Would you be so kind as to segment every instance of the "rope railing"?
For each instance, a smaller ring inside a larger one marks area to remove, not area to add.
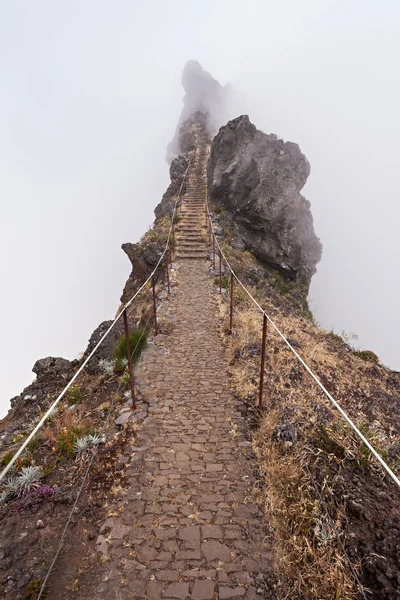
[[[187,168],[183,176],[181,186],[171,214],[171,222],[165,246],[163,251],[156,265],[151,273],[146,280],[128,302],[124,304],[121,310],[112,323],[74,375],[60,393],[28,436],[0,474],[0,482],[1,482],[21,455],[27,446],[44,424],[70,388],[104,341],[116,325],[123,315],[126,325],[126,311],[137,297],[143,290],[149,282],[153,281],[153,298],[155,294],[154,282],[153,278],[166,255],[170,259],[169,251],[171,239],[174,235],[174,222],[175,214],[181,198],[182,191],[192,160],[197,148],[192,151]],[[132,404],[135,408],[135,400],[133,384],[133,372],[132,365],[129,363],[129,370],[132,394]],[[129,343],[129,335],[127,341],[127,347]],[[169,278],[169,271],[166,276]],[[167,263],[167,272],[169,267]],[[124,331],[127,332],[126,326]]]
[[[221,293],[222,271],[222,259],[223,259],[231,275],[231,288],[234,278],[240,286],[263,316],[263,334],[262,351],[260,375],[260,387],[259,404],[262,405],[263,382],[266,338],[266,327],[268,322],[302,365],[332,404],[339,412],[344,419],[369,450],[393,481],[400,489],[400,481],[380,455],[362,433],[322,383],[312,370],[301,357],[265,310],[260,305],[241,281],[231,266],[223,251],[215,233],[206,190],[206,216],[209,222],[210,230],[212,236],[213,256],[213,263],[215,268],[215,250],[217,247],[219,259],[219,268],[220,290]],[[230,328],[232,329],[233,294],[231,292]]]
[[[67,532],[80,498],[91,469],[94,460],[98,453],[98,446],[92,447],[92,453],[88,464],[83,474],[82,480],[67,519],[59,540],[57,548],[46,574],[42,582],[40,590],[36,600],[40,600],[44,596],[48,580],[55,565],[62,549]],[[114,407],[122,384],[122,379],[120,379],[116,390],[112,397],[111,404],[107,414],[106,420],[102,428],[103,432],[105,431],[112,416],[114,411]],[[133,350],[128,355],[133,358],[144,334],[144,328]],[[152,315],[149,315],[145,327],[146,327]]]
[[[205,205],[206,224],[209,224],[212,246],[212,254],[213,264],[215,269],[215,255],[219,256],[219,289],[222,294],[222,260],[230,273],[230,308],[229,317],[230,325],[229,330],[232,334],[233,324],[233,305],[234,299],[233,290],[234,280],[240,286],[263,317],[263,335],[261,353],[259,401],[260,406],[262,405],[267,325],[269,324],[283,341],[326,396],[394,482],[400,487],[400,481],[383,459],[361,432],[346,413],[321,382],[317,376],[293,347],[270,316],[257,301],[235,273],[223,251],[214,229],[213,221],[208,202],[206,188]],[[170,290],[169,265],[172,261],[171,254],[171,239],[175,236],[174,227],[175,216],[180,205],[182,192],[193,158],[197,151],[199,143],[191,154],[171,215],[171,221],[165,247],[154,269],[146,280],[127,303],[122,306],[119,313],[74,375],[52,404],[0,474],[0,481],[2,480],[49,417],[112,330],[123,315],[125,334],[127,341],[127,353],[128,363],[127,367],[130,377],[132,400],[132,409],[136,407],[132,361],[128,359],[135,353],[129,347],[129,332],[127,322],[127,310],[150,281],[153,285],[153,306],[155,321],[155,334],[157,334],[157,315],[155,289],[154,281],[156,273],[165,257],[166,260],[168,294]],[[97,453],[95,448],[85,472],[71,511],[65,525],[54,557],[50,565],[42,585],[38,599],[42,596],[48,579],[60,553],[72,517],[88,477],[91,466]],[[353,573],[360,588],[362,590],[357,574],[352,567]],[[110,409],[103,430],[107,426],[112,411]],[[317,488],[315,489],[322,503],[324,502]],[[334,528],[340,542],[344,548],[338,533]],[[113,407],[116,394],[112,401]],[[118,385],[117,394],[121,383]]]

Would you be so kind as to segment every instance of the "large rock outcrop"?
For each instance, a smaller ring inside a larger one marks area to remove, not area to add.
[[[233,105],[235,97],[235,93],[230,85],[223,86],[206,71],[202,67],[197,61],[191,60],[185,64],[182,76],[182,85],[185,91],[185,95],[182,101],[184,105],[179,118],[174,138],[167,147],[167,161],[170,162],[178,155],[188,151],[185,145],[185,135],[182,136],[181,125],[197,113],[202,113],[207,122],[207,129],[209,133],[215,133],[221,125],[227,121],[230,115]]]
[[[321,257],[322,246],[314,231],[310,204],[300,193],[310,172],[310,165],[296,143],[283,141],[273,134],[268,135],[258,130],[250,121],[248,115],[243,115],[231,121],[221,129],[213,141],[208,170],[208,186],[210,199],[213,203],[222,204],[237,226],[237,232],[244,246],[252,251],[261,261],[278,269],[292,279],[302,281],[307,287]]]

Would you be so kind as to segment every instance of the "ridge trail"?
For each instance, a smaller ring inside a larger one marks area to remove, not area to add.
[[[262,510],[251,499],[251,488],[255,481],[253,455],[248,433],[249,427],[244,416],[244,404],[234,398],[230,390],[225,355],[219,335],[215,288],[210,272],[210,250],[206,240],[205,215],[205,175],[207,148],[203,142],[197,149],[189,175],[189,183],[182,207],[181,219],[177,227],[176,277],[169,305],[173,326],[170,335],[154,337],[137,370],[136,381],[150,402],[149,417],[142,425],[127,473],[128,489],[119,511],[104,524],[98,544],[106,559],[97,563],[96,574],[90,583],[83,578],[77,597],[88,600],[177,599],[208,600],[238,598],[249,600],[275,597],[264,589],[257,594],[259,573],[271,571],[271,555],[266,545]]]

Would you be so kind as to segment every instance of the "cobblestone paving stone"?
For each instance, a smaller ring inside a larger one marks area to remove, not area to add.
[[[107,557],[92,597],[103,599],[183,599],[202,600],[240,598],[250,599],[259,598],[254,576],[270,567],[270,555],[263,543],[263,513],[251,500],[254,462],[250,443],[245,436],[248,426],[240,410],[242,406],[231,394],[223,348],[219,337],[215,287],[209,271],[210,262],[203,259],[180,261],[174,281],[174,290],[170,303],[173,326],[170,335],[156,337],[144,357],[137,374],[138,384],[146,387],[146,398],[151,401],[148,417],[141,426],[132,462],[127,473],[129,487],[124,499],[122,512],[105,523],[97,546]]]

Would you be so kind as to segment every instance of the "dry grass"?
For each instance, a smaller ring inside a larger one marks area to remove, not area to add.
[[[316,600],[332,598],[345,598],[349,600],[358,597],[354,584],[354,578],[334,532],[313,488],[309,475],[303,466],[305,456],[301,449],[288,448],[283,445],[272,441],[273,431],[281,421],[279,412],[273,410],[264,415],[259,431],[254,440],[254,448],[258,458],[265,486],[258,494],[258,499],[264,506],[266,517],[273,529],[275,542],[274,549],[275,569],[279,576],[277,591],[279,599],[300,598]],[[337,529],[342,530],[343,514],[337,513],[335,525]]]
[[[345,472],[350,466],[377,470],[381,469],[358,439],[274,330],[268,327],[267,352],[265,373],[264,406],[267,410],[263,413],[254,443],[254,449],[258,457],[261,475],[261,489],[258,493],[258,498],[265,508],[266,517],[273,529],[275,540],[275,567],[279,577],[277,593],[280,600],[299,597],[312,600],[329,598],[349,600],[360,597],[351,568],[312,483],[311,477],[315,478],[337,529],[344,540],[346,523],[345,509],[332,500],[336,474]],[[366,426],[368,419],[361,400],[357,401],[349,391],[356,389],[361,396],[371,394],[370,366],[350,352],[332,352],[328,334],[301,317],[286,312],[279,314],[279,326],[287,337],[294,336],[300,345],[299,353],[332,390],[338,400],[351,415],[365,435],[383,455],[396,438],[390,427],[382,428],[385,418]],[[217,300],[222,321],[221,335],[226,347],[235,392],[244,399],[255,400],[258,394],[262,324],[262,315],[242,296],[235,303],[233,334],[226,335],[229,328],[229,304],[227,295]],[[290,422],[297,432],[298,442],[290,448],[273,440],[274,428],[283,422]],[[267,301],[261,301],[268,311],[277,312]],[[385,385],[378,380],[374,384],[385,390]],[[352,565],[360,572],[360,565]]]
[[[71,413],[68,409],[64,408],[55,414],[54,422],[45,426],[43,429],[43,435],[45,439],[50,441],[53,451],[56,451],[58,443],[61,437],[73,432],[84,432],[90,429],[91,425],[91,421],[84,418],[81,411],[77,410]]]

